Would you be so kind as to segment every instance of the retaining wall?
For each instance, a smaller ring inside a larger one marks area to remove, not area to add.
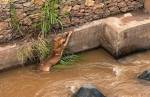
[[[72,35],[68,45],[67,46],[68,51],[72,52],[70,53],[75,53],[99,47],[103,47],[104,48],[111,54],[115,57],[119,57],[123,55],[126,55],[133,52],[146,49],[150,49],[150,18],[149,14],[146,14],[141,11],[135,11],[137,12],[128,13],[118,16],[110,17],[103,19],[94,21],[90,23],[86,23],[85,25],[75,28]],[[0,47],[0,70],[6,68],[22,64],[20,60],[17,59],[17,52],[19,48],[23,45],[27,45],[26,41],[21,43],[23,44],[17,44],[15,43],[11,45],[1,46]]]
[[[112,15],[120,13],[122,13],[135,10],[141,8],[143,8],[143,0],[95,0],[94,5],[90,6],[86,6],[85,4],[85,0],[66,0],[60,4],[58,10],[59,8],[59,13],[62,19],[63,26],[66,28],[78,26],[88,22],[106,17]],[[39,28],[35,28],[35,26],[39,21],[40,20],[39,18],[41,15],[41,11],[40,9],[42,5],[44,0],[12,0],[12,4],[15,6],[16,10],[16,15],[22,26],[22,28],[23,32],[28,33],[33,32],[37,33],[37,29]],[[10,16],[10,5],[9,1],[11,0],[0,0],[0,44],[3,43],[8,42],[16,39],[21,36],[17,36],[14,31],[13,33],[10,25],[10,21],[11,19]]]

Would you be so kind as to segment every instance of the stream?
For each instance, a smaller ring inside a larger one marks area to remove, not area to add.
[[[74,91],[78,89],[81,85],[86,84],[93,84],[107,97],[150,97],[150,82],[145,81],[137,79],[137,76],[145,70],[150,68],[150,51],[147,51],[134,54],[128,56],[117,60],[115,59],[105,51],[102,49],[96,49],[96,50],[84,52],[85,53],[81,53],[81,59],[73,64],[71,65],[67,65],[64,69],[64,67],[60,68],[56,67],[50,72],[40,72],[35,70],[35,65],[20,67],[13,69],[0,73],[0,97],[70,97],[71,93],[71,90]]]

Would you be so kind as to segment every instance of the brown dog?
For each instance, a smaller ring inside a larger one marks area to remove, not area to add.
[[[53,40],[53,45],[51,46],[53,46],[52,50],[52,54],[45,60],[40,64],[39,69],[42,71],[50,71],[51,67],[59,62],[61,58],[65,48],[66,48],[67,45],[71,36],[72,32],[71,30],[70,32],[66,32],[62,35],[60,34],[56,36]]]

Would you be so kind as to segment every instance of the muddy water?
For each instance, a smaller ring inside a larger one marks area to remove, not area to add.
[[[60,68],[53,69],[52,72],[48,73],[42,73],[34,70],[32,66],[19,68],[5,72],[1,73],[0,76],[0,97],[67,97],[71,94],[70,90],[75,90],[80,87],[80,85],[89,83],[92,84],[96,85],[97,88],[102,91],[105,96],[110,97],[150,97],[150,83],[145,81],[140,81],[136,79],[137,75],[143,71],[144,70],[149,68],[150,70],[150,51],[148,51],[136,54],[117,60],[101,49],[97,49],[99,50],[91,51],[82,54],[82,59],[78,62],[64,69],[64,68],[60,69]]]

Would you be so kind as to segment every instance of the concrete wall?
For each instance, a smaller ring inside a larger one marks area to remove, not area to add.
[[[126,55],[133,52],[146,49],[150,49],[150,15],[146,14],[141,11],[135,11],[137,12],[128,13],[118,16],[109,17],[104,19],[94,21],[90,23],[86,23],[85,25],[75,28],[74,30],[67,46],[68,51],[72,52],[70,53],[75,53],[99,47],[103,47],[115,57],[119,57],[123,55]],[[18,65],[21,65],[21,61],[17,59],[17,53],[18,49],[24,45],[30,44],[27,42],[21,42],[21,43],[3,46],[0,46],[0,70],[6,68]]]

